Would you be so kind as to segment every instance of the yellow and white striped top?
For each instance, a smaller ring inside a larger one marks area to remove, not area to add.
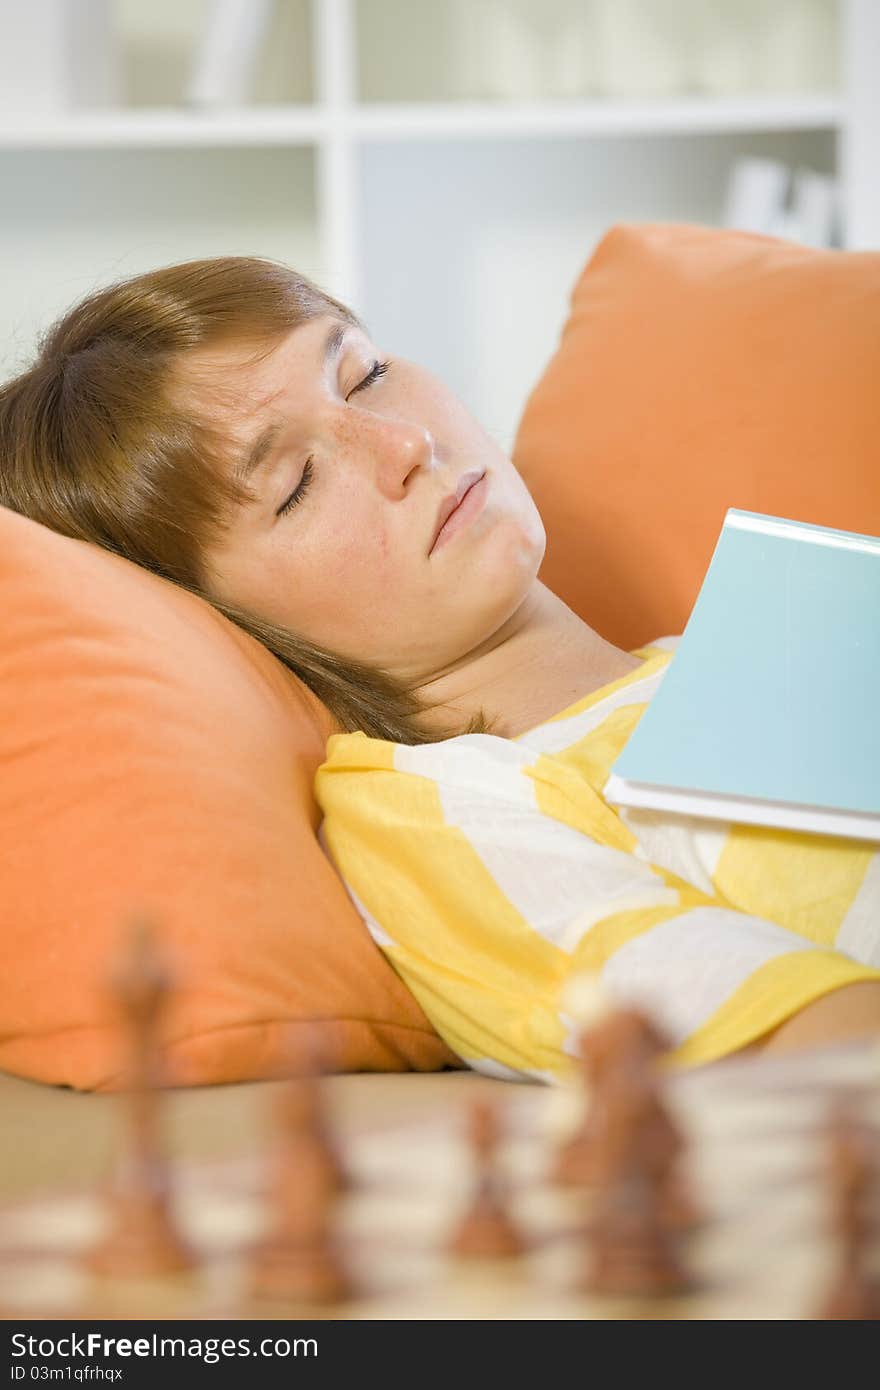
[[[314,785],[324,819],[318,836],[371,934],[451,1048],[470,1066],[496,1076],[555,1080],[571,1071],[577,1024],[565,1012],[564,989],[580,972],[596,972],[612,994],[648,1008],[674,1039],[673,1061],[688,1065],[710,1061],[747,1045],[818,996],[849,982],[880,978],[880,852],[864,842],[610,806],[601,796],[609,771],[662,680],[678,639],[670,636],[633,652],[644,664],[515,739],[477,733],[412,747],[355,733],[332,735]]]

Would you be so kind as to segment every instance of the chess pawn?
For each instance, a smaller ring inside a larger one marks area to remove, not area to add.
[[[127,1091],[128,1123],[123,1142],[126,1146],[107,1200],[109,1219],[107,1234],[83,1257],[86,1268],[103,1277],[159,1277],[184,1271],[194,1264],[193,1255],[173,1222],[168,1168],[158,1140],[158,1064],[157,1023],[170,988],[147,923],[140,920],[133,930],[129,953],[114,984],[114,994],[128,1040]]]
[[[258,1297],[306,1303],[338,1303],[351,1292],[334,1233],[335,1204],[340,1190],[340,1168],[321,1127],[314,1078],[298,1077],[286,1083],[278,1102],[278,1134],[270,1173],[268,1202],[272,1225],[268,1235],[258,1244],[251,1266],[251,1292]]]
[[[670,1231],[682,1234],[689,1232],[700,1226],[704,1218],[702,1211],[691,1195],[679,1165],[676,1161],[667,1167],[662,1184],[661,1213],[665,1225]]]
[[[605,1123],[603,1095],[601,1085],[601,1040],[593,1030],[583,1030],[579,1038],[578,1055],[582,1109],[580,1121],[574,1132],[557,1149],[551,1169],[551,1180],[561,1186],[578,1187],[591,1185],[595,1179],[597,1156]]]
[[[610,1112],[604,1143],[599,1147],[595,1170],[595,1184],[601,1188],[609,1186],[618,1178],[635,1174],[644,1175],[655,1198],[657,1214],[666,1229],[679,1234],[699,1223],[699,1213],[682,1175],[681,1160],[684,1144],[681,1132],[661,1098],[660,1081],[650,1061],[640,1059],[618,1072],[610,1072],[606,1088],[606,1103]]]
[[[651,1058],[643,1052],[618,1050],[608,1064],[603,1079],[604,1127],[594,1162],[594,1181],[600,1191],[612,1188],[618,1181],[644,1176],[656,1200],[657,1210],[669,1226],[675,1226],[691,1209],[678,1176],[678,1160],[683,1147],[682,1137],[661,1099],[658,1079]]]
[[[552,1179],[561,1186],[591,1186],[601,1179],[608,1166],[603,1142],[609,1126],[609,1102],[613,1105],[613,1078],[618,1068],[624,1065],[651,1067],[668,1046],[668,1042],[654,1022],[642,1011],[634,1007],[619,1007],[609,1010],[595,1023],[581,1031],[578,1042],[578,1051],[584,1100],[584,1117],[576,1132],[558,1149],[551,1172]]]
[[[665,1208],[669,1169],[676,1152],[675,1134],[656,1095],[656,1085],[642,1058],[614,1067],[613,1078],[609,1078],[608,1119],[596,1171],[597,1191],[592,1220],[587,1232],[588,1259],[582,1287],[596,1293],[646,1295],[673,1293],[685,1289],[689,1283],[675,1246],[674,1233]]]
[[[843,1110],[837,1109],[832,1115],[829,1127],[828,1161],[834,1231],[838,1247],[837,1266],[830,1286],[815,1317],[825,1320],[880,1320],[880,1280],[870,1271],[872,1200],[878,1192],[878,1163],[871,1150],[871,1139],[867,1131]]]
[[[505,1208],[503,1186],[497,1170],[498,1124],[495,1109],[485,1101],[475,1101],[471,1107],[469,1135],[476,1171],[476,1183],[470,1206],[453,1234],[448,1247],[451,1254],[466,1257],[504,1258],[523,1253],[526,1244]]]
[[[690,1283],[676,1251],[672,1235],[659,1207],[649,1179],[645,1175],[633,1174],[604,1192],[597,1203],[591,1231],[587,1267],[581,1286],[585,1291],[612,1296],[649,1296],[673,1294],[685,1291]]]

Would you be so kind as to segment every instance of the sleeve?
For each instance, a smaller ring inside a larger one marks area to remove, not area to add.
[[[488,748],[483,735],[468,736],[467,757],[456,762],[456,739],[414,751],[359,734],[332,736],[314,787],[324,818],[319,837],[368,929],[449,1046],[469,1065],[490,1075],[556,1080],[570,1072],[577,1028],[564,1003],[577,976],[595,973],[614,995],[648,1009],[674,1040],[673,1060],[685,1065],[710,1061],[752,1042],[813,999],[846,983],[880,978],[880,972],[762,917],[736,910],[723,899],[634,854],[631,843],[608,844],[545,812],[517,761],[522,749]],[[423,771],[406,770],[405,762],[418,763]]]

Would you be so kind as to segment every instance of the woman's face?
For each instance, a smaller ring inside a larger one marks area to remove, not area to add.
[[[541,564],[546,536],[533,499],[510,461],[451,392],[428,370],[400,358],[390,359],[384,373],[372,371],[384,355],[364,331],[327,314],[297,327],[273,353],[254,366],[230,348],[200,351],[199,358],[237,400],[227,424],[242,459],[270,424],[278,427],[272,446],[248,481],[259,499],[240,508],[225,539],[206,555],[212,596],[250,611],[344,657],[376,665],[412,682],[438,675],[491,636],[522,604]],[[438,545],[434,545],[441,506],[475,472],[484,477]]]

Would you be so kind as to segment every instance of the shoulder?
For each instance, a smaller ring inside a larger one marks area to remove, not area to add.
[[[331,779],[339,783],[344,779],[355,776],[362,782],[366,773],[374,774],[373,780],[387,785],[412,783],[416,779],[433,783],[439,787],[454,787],[473,793],[520,795],[528,785],[523,773],[534,761],[533,751],[513,740],[493,734],[468,734],[418,745],[408,745],[370,737],[361,732],[333,735],[328,739],[324,761],[316,773],[316,790],[319,802]]]

